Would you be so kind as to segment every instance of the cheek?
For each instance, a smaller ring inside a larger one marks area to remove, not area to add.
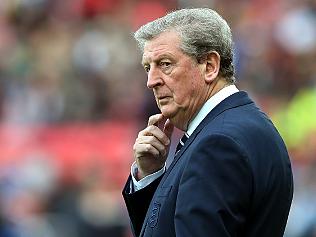
[[[194,78],[187,77],[183,77],[181,82],[177,84],[177,87],[175,87],[174,94],[174,98],[177,103],[182,105],[189,102],[194,95],[197,87],[196,83],[192,80],[194,80]]]
[[[195,68],[192,68],[192,66],[188,66],[183,68],[185,70],[177,71],[179,72],[171,75],[170,74],[169,80],[170,84],[169,88],[172,92],[176,103],[179,104],[183,105],[190,102],[191,98],[196,97],[197,92],[199,91],[199,87],[201,83],[201,76],[200,71]]]
[[[200,71],[198,70],[194,70],[194,71],[191,75],[191,86],[192,90],[196,91],[194,92],[199,92],[201,88],[205,86],[203,78]]]

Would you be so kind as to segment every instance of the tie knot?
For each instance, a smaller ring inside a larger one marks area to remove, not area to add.
[[[189,136],[185,133],[184,134],[180,140],[179,142],[180,142],[182,146],[183,146],[188,139]]]
[[[180,140],[176,148],[176,153],[180,151],[180,150],[184,145],[186,141],[187,141],[189,137],[187,133],[184,133],[184,134]]]

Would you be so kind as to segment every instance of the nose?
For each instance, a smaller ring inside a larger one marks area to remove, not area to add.
[[[150,89],[152,89],[158,86],[159,86],[163,85],[163,81],[162,76],[160,72],[157,68],[153,67],[152,66],[147,75],[147,87]]]

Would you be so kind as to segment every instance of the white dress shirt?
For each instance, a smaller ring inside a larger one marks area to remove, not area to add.
[[[186,133],[190,136],[198,126],[211,110],[222,101],[233,94],[239,91],[235,85],[230,85],[226,87],[225,87],[208,99],[194,118],[189,124]],[[136,180],[135,176],[137,172],[137,166],[136,162],[134,162],[131,167],[131,174],[134,187],[134,192],[139,190],[145,187],[162,175],[165,172],[166,168],[166,164],[163,168],[156,172],[147,176],[142,179],[138,181]]]

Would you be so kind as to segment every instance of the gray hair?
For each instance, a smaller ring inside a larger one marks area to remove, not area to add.
[[[228,82],[235,83],[233,60],[233,45],[232,34],[229,26],[225,20],[215,11],[207,8],[198,8],[194,9],[183,9],[171,12],[163,17],[157,19],[142,26],[134,33],[134,37],[143,53],[145,43],[151,40],[166,31],[175,31],[181,36],[181,50],[186,54],[194,58],[199,62],[211,51],[215,51],[221,56],[221,62],[219,71],[219,75],[225,78]]]

